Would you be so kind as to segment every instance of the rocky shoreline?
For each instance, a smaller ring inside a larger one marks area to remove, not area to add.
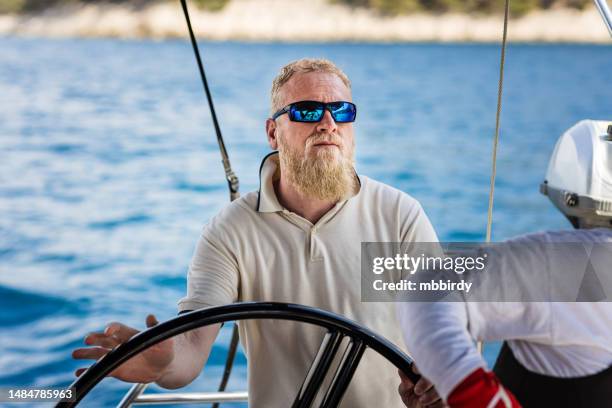
[[[474,16],[462,14],[418,14],[394,17],[383,17],[369,10],[328,3],[324,0],[232,0],[221,12],[209,12],[191,8],[192,21],[198,37],[213,40],[307,42],[353,41],[360,42],[496,42],[500,40],[502,29],[502,16]],[[0,35],[14,36],[65,38],[79,37],[144,38],[162,39],[186,37],[185,21],[178,0],[140,7],[112,4],[58,7],[33,15],[0,15]],[[592,7],[584,10],[560,9],[533,12],[510,22],[508,35],[511,42],[552,42],[612,44],[610,37],[596,9]]]

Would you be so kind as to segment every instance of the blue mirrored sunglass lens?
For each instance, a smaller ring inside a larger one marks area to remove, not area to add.
[[[333,117],[336,122],[351,122],[355,120],[356,112],[354,105],[344,102],[340,102],[338,103],[333,103],[328,105],[330,108]]]
[[[309,102],[304,102],[300,103],[297,103],[292,106],[290,114],[292,120],[303,122],[316,122],[320,121],[324,111],[322,105],[320,104]]]

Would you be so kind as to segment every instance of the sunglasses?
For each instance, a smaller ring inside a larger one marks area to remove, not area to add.
[[[298,122],[315,123],[321,121],[326,109],[330,112],[332,117],[336,123],[345,123],[354,122],[356,118],[356,105],[350,102],[340,101],[326,103],[315,101],[300,101],[288,105],[276,112],[271,118],[274,120],[283,114],[288,113],[290,121]]]

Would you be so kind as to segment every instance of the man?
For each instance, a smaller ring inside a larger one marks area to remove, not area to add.
[[[556,145],[542,190],[568,218],[577,230],[534,233],[512,239],[491,257],[488,274],[493,276],[500,293],[509,293],[515,288],[521,288],[520,294],[532,301],[473,302],[401,303],[398,309],[405,340],[423,374],[432,380],[442,396],[451,407],[516,407],[520,404],[526,407],[612,407],[612,275],[609,270],[612,262],[612,126],[606,122],[582,121],[565,133]],[[486,371],[486,364],[474,345],[473,340],[492,341],[506,340],[493,372]],[[413,385],[410,380],[402,376],[399,391],[406,403],[411,398]],[[488,289],[497,290],[489,284]]]
[[[178,302],[180,312],[241,301],[274,301],[298,303],[325,309],[351,318],[398,344],[402,343],[400,330],[392,323],[396,314],[389,303],[360,303],[360,242],[368,241],[435,242],[437,237],[427,217],[416,200],[395,189],[355,173],[353,122],[356,116],[349,81],[343,72],[327,60],[303,59],[284,66],[272,85],[272,116],[265,122],[268,143],[275,151],[264,158],[260,171],[260,188],[231,203],[207,224],[199,241],[189,270],[187,296]],[[286,407],[293,401],[323,338],[323,331],[303,324],[265,320],[239,322],[240,337],[248,358],[249,404],[253,407]],[[202,370],[219,329],[219,325],[200,329],[164,342],[130,361],[113,373],[114,377],[133,382],[155,382],[164,388],[179,388],[191,382]],[[398,406],[402,403],[394,390],[396,371],[379,356],[367,351],[341,404],[347,407]],[[115,345],[127,340],[138,331],[115,322],[102,333],[92,333],[85,342],[96,347],[75,350],[75,358],[99,358]],[[439,400],[430,383],[424,380],[420,384],[424,403]],[[155,325],[155,317],[148,316],[147,326]]]

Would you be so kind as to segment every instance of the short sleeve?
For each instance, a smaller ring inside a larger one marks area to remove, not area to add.
[[[428,217],[420,204],[412,198],[409,203],[405,203],[402,209],[402,213],[405,214],[399,222],[401,226],[401,238],[402,242],[437,243],[438,239],[437,235]]]
[[[430,256],[436,256],[441,254],[441,248],[439,247],[437,235],[428,217],[418,201],[411,198],[408,200],[404,200],[400,217],[398,224],[400,228],[401,251],[412,256],[417,256],[420,254],[427,254]]]
[[[198,241],[189,269],[187,279],[187,295],[178,302],[179,312],[185,310],[193,310],[205,307],[224,305],[235,302],[238,297],[239,273],[236,258],[230,246],[215,236],[209,224],[204,229]]]

